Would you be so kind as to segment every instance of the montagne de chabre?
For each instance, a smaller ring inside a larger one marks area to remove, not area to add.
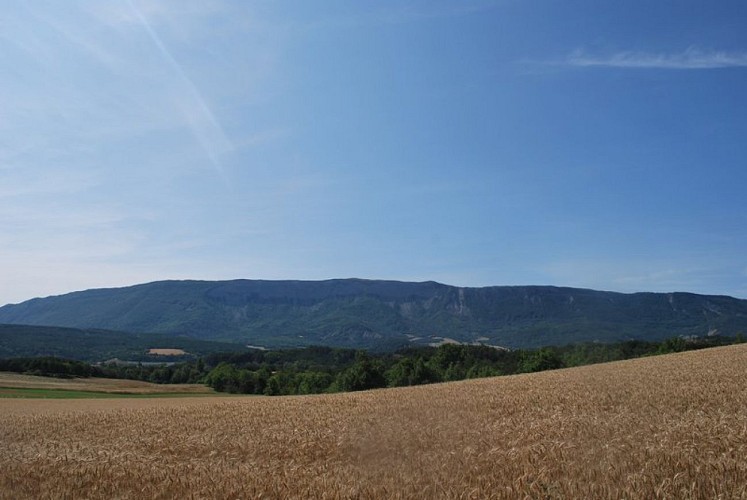
[[[253,280],[214,281],[162,281],[122,288],[87,290],[0,307],[0,323],[113,330],[124,332],[163,334],[271,348],[319,345],[387,350],[405,346],[451,342],[483,344],[507,348],[529,348],[585,342],[654,341],[675,337],[734,335],[747,332],[747,301],[730,297],[677,293],[637,293],[629,294],[547,286],[501,286],[478,288],[462,288],[431,282],[422,283],[349,279],[320,281],[275,281]]]

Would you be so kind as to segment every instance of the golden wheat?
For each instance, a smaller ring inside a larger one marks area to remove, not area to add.
[[[321,396],[142,400],[0,401],[0,498],[568,498],[747,498],[747,345],[549,372],[420,387]]]

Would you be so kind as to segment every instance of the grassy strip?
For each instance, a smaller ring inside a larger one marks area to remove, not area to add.
[[[90,399],[113,398],[164,398],[187,397],[214,397],[229,396],[228,394],[222,393],[140,393],[114,392],[81,391],[75,390],[53,389],[25,388],[10,388],[0,387],[0,398],[46,399]]]

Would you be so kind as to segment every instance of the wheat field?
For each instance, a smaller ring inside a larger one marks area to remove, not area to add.
[[[747,344],[558,371],[417,387],[320,396],[47,401],[37,400],[0,400],[0,498],[541,498],[747,498]]]

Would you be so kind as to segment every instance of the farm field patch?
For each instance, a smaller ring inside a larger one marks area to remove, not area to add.
[[[0,400],[0,498],[58,498],[68,496],[102,498],[182,497],[239,498],[260,497],[465,498],[743,498],[747,496],[747,387],[742,382],[747,364],[747,344],[556,371],[434,385],[331,395],[286,397],[81,400]]]
[[[133,380],[97,378],[65,378],[45,377],[5,372],[0,372],[0,397],[9,397],[8,394],[27,394],[31,397],[40,397],[33,394],[43,394],[45,390],[51,394],[62,394],[66,391],[75,393],[84,392],[115,394],[138,394],[142,395],[151,394],[208,394],[215,395],[214,391],[208,387],[200,384],[156,384]]]
[[[187,352],[182,349],[168,348],[149,348],[148,354],[154,355],[167,356],[182,356],[188,354]]]

